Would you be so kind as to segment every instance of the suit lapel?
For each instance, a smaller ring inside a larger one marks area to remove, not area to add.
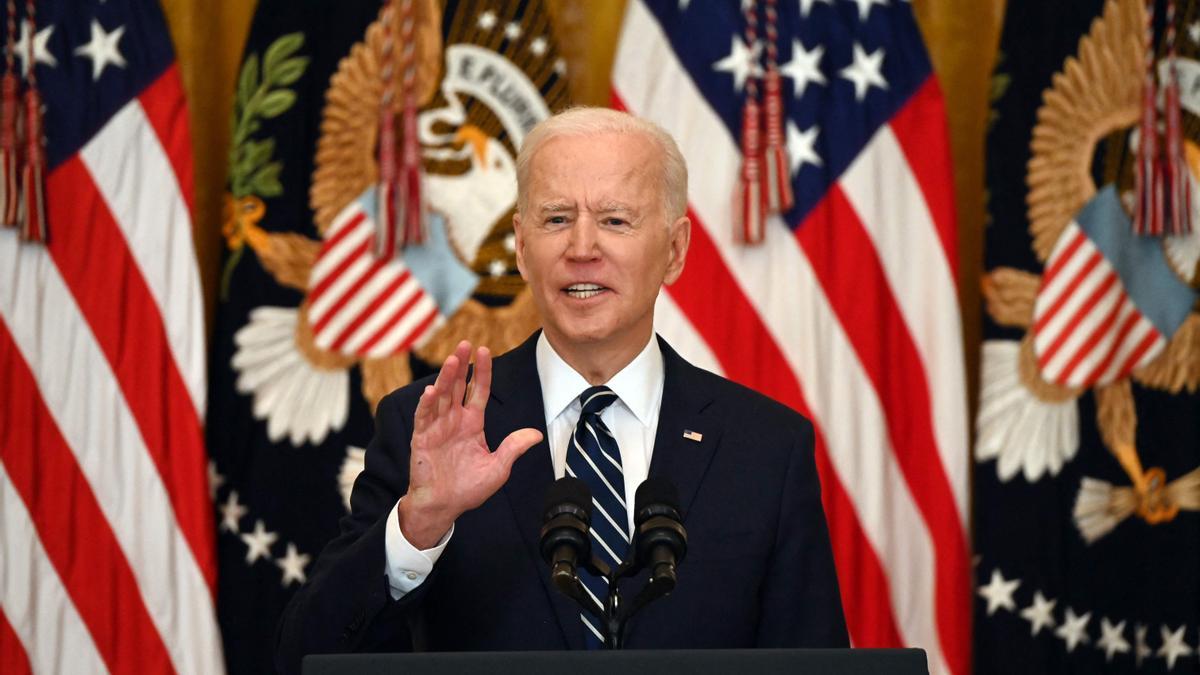
[[[703,386],[695,367],[685,361],[659,337],[665,367],[663,395],[655,443],[648,476],[665,477],[672,481],[678,489],[681,506],[685,520],[719,442],[722,429],[717,421],[703,415],[703,411],[712,401],[711,395]]]
[[[489,445],[493,450],[514,430],[529,427],[543,432],[543,441],[532,447],[513,464],[510,476],[502,490],[512,510],[528,552],[537,568],[540,581],[554,610],[565,641],[572,650],[584,648],[580,610],[572,601],[553,588],[549,579],[549,568],[542,558],[539,547],[544,494],[554,479],[546,433],[544,406],[536,364],[535,347],[539,332],[515,349],[494,362],[492,393],[486,414],[485,433]]]

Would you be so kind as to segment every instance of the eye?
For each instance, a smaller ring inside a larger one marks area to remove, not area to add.
[[[567,220],[565,216],[558,215],[547,218],[546,223],[548,224],[559,225],[566,224]]]
[[[611,217],[604,219],[604,224],[614,227],[620,227],[625,225],[628,223],[623,219],[615,217]]]

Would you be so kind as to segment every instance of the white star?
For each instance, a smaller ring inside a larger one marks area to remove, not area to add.
[[[560,76],[565,76],[567,71],[567,67],[566,63],[564,59],[560,57],[554,61],[554,69],[556,73]]]
[[[270,546],[276,542],[279,536],[275,533],[266,531],[262,520],[257,520],[253,532],[248,534],[242,534],[241,538],[246,544],[248,548],[246,558],[247,564],[252,564],[261,557],[270,558]]]
[[[57,64],[56,58],[49,52],[47,44],[55,26],[49,25],[35,34],[33,38],[33,52],[34,62],[48,65],[54,68]],[[22,73],[28,74],[29,70],[28,58],[30,47],[30,22],[21,22],[21,36],[14,46],[16,57],[20,59],[22,64]]]
[[[1130,645],[1122,635],[1127,621],[1122,621],[1116,625],[1112,625],[1106,617],[1102,617],[1102,623],[1101,625],[1102,635],[1096,646],[1100,649],[1104,650],[1106,654],[1106,661],[1111,662],[1115,653],[1126,653],[1130,651]]]
[[[689,7],[690,0],[678,0],[678,9],[680,13],[686,12]]]
[[[789,157],[790,174],[794,176],[807,163],[820,168],[823,164],[821,158],[815,149],[815,142],[819,132],[819,128],[816,124],[802,132],[798,128],[790,119],[786,128],[787,138],[786,145]]]
[[[1010,581],[1004,579],[999,569],[994,569],[990,581],[986,586],[981,586],[976,593],[987,600],[987,616],[992,616],[998,608],[1002,607],[1010,611],[1015,611],[1016,606],[1012,595],[1021,582],[1017,578]]]
[[[542,56],[546,53],[548,46],[547,40],[543,37],[539,36],[530,42],[529,49],[536,56]]]
[[[505,37],[510,40],[516,40],[521,36],[522,30],[520,24],[515,21],[506,24],[504,31]]]
[[[884,49],[880,48],[868,55],[857,41],[853,46],[853,63],[840,71],[840,75],[854,83],[856,100],[862,101],[870,87],[873,85],[886,90],[888,86],[881,73],[882,62],[884,57]]]
[[[93,81],[98,80],[105,68],[110,63],[118,67],[124,68],[127,63],[117,47],[126,27],[121,26],[111,33],[106,33],[101,24],[94,18],[91,23],[91,37],[90,42],[77,48],[74,53],[92,59],[93,63]]]
[[[826,84],[826,80],[820,69],[819,63],[824,53],[824,46],[818,45],[811,51],[806,50],[800,40],[793,39],[792,44],[791,60],[786,64],[780,67],[780,73],[784,76],[792,79],[794,87],[794,96],[800,99],[809,83]]]
[[[819,2],[827,4],[832,6],[834,0],[799,0],[801,16],[803,17],[807,17],[813,6]]]
[[[510,233],[505,236],[503,244],[506,251],[511,253],[516,251],[516,238],[514,233]]]
[[[883,6],[887,5],[888,0],[852,0],[858,7],[860,21],[866,21],[870,13],[872,6],[877,4]]]
[[[210,499],[215,499],[217,491],[225,482],[225,477],[220,474],[217,468],[215,461],[211,460],[208,463],[207,472],[210,495]]]
[[[1200,43],[1200,21],[1195,21],[1187,26],[1188,37],[1195,43]]]
[[[1166,659],[1169,670],[1173,670],[1176,660],[1182,656],[1190,656],[1194,651],[1184,640],[1185,625],[1172,633],[1165,624],[1161,629],[1163,644],[1155,654]]]
[[[307,579],[305,569],[312,557],[307,554],[300,554],[294,544],[289,542],[286,554],[283,558],[276,560],[276,564],[282,571],[282,585],[286,587],[293,582],[301,584],[305,583]]]
[[[1056,600],[1047,600],[1040,591],[1036,591],[1033,604],[1020,611],[1020,616],[1031,623],[1031,636],[1037,636],[1043,628],[1055,628],[1055,621],[1053,617],[1053,610],[1056,604]]]
[[[1143,660],[1153,654],[1152,650],[1148,646],[1146,642],[1147,625],[1138,624],[1135,629],[1135,656],[1136,666],[1140,669]]]
[[[731,72],[734,78],[734,91],[741,91],[747,78],[752,76],[757,77],[762,73],[758,64],[760,44],[756,43],[752,49],[748,48],[738,35],[733,35],[731,45],[731,50],[728,56],[716,62],[713,66],[714,71]]]
[[[240,531],[239,521],[248,511],[247,507],[243,506],[238,502],[239,498],[236,490],[230,492],[224,504],[219,506],[222,516],[222,521],[219,528],[236,534]]]
[[[490,262],[488,267],[489,273],[493,278],[497,278],[503,276],[508,270],[507,264],[502,259],[495,259]]]
[[[1055,635],[1065,641],[1068,653],[1072,652],[1078,644],[1088,644],[1090,640],[1087,634],[1086,627],[1090,620],[1091,612],[1086,613],[1081,616],[1076,616],[1072,609],[1068,606],[1063,624],[1055,631]]]
[[[490,30],[497,24],[497,18],[494,12],[490,10],[481,13],[477,20],[477,26],[483,30]]]

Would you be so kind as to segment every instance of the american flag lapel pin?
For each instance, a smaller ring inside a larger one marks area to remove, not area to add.
[[[683,433],[683,438],[696,442],[701,442],[704,436],[700,433],[689,429],[685,429]]]

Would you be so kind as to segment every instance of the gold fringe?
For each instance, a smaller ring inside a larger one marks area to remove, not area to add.
[[[1031,157],[1027,166],[1027,212],[1034,251],[1041,262],[1047,260],[1062,232],[1079,210],[1097,191],[1090,172],[1095,145],[1112,131],[1136,124],[1140,114],[1140,90],[1145,68],[1145,57],[1142,42],[1144,32],[1144,8],[1141,0],[1108,0],[1103,15],[1093,21],[1089,34],[1080,40],[1077,56],[1068,58],[1060,72],[1054,75],[1051,87],[1045,90],[1030,143]]]

